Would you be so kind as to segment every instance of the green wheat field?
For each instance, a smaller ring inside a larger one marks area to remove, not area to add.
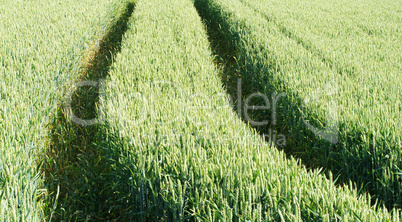
[[[0,221],[303,221],[402,221],[402,2],[398,0],[265,0],[41,0],[0,0]]]

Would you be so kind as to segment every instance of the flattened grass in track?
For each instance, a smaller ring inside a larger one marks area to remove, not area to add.
[[[119,181],[112,167],[116,154],[111,150],[107,140],[109,135],[99,127],[98,121],[90,121],[99,119],[97,106],[101,92],[101,79],[105,79],[116,54],[121,48],[121,41],[126,30],[128,21],[133,12],[134,6],[133,1],[113,1],[107,9],[108,13],[102,21],[102,28],[96,37],[84,53],[81,60],[81,68],[77,74],[75,87],[67,89],[65,93],[66,101],[60,104],[50,131],[50,143],[46,153],[44,166],[41,170],[46,174],[45,182],[50,193],[47,202],[55,204],[46,209],[46,215],[55,221],[74,221],[95,220],[108,221],[113,220],[126,221],[130,219],[125,216],[125,210],[130,208],[125,200],[129,194],[118,188]]]
[[[80,67],[81,54],[103,24],[101,20],[111,1],[107,0],[100,1],[52,0],[43,1],[1,1],[0,8],[0,130],[0,221],[38,221],[45,218],[43,208],[50,207],[44,200],[48,194],[43,181],[43,175],[40,171],[42,160],[41,155],[48,144],[48,127],[57,108],[58,102],[62,97],[64,84],[73,80]]]
[[[219,31],[233,50],[237,63],[233,72],[241,76],[230,75],[235,79],[242,78],[242,88],[244,100],[252,93],[259,92],[269,96],[274,92],[277,94],[285,92],[286,96],[281,98],[276,106],[276,122],[255,127],[259,131],[265,134],[274,130],[286,136],[286,144],[285,151],[302,159],[304,163],[310,167],[323,167],[338,176],[338,181],[346,183],[351,179],[360,191],[373,193],[373,200],[380,201],[390,208],[400,206],[401,202],[401,122],[401,96],[399,76],[397,75],[401,70],[398,40],[401,35],[394,20],[376,28],[357,16],[366,14],[372,6],[361,2],[366,11],[356,13],[328,10],[332,5],[341,3],[312,1],[305,4],[296,1],[225,1],[198,1],[208,21],[220,25]],[[272,108],[265,113],[258,111],[249,118],[256,122],[271,121]],[[324,139],[311,131],[307,125],[323,129],[334,125],[334,133],[330,133]],[[395,9],[384,13],[399,20]],[[228,87],[235,95],[237,89],[229,81]],[[358,2],[348,2],[349,8]],[[381,6],[393,5],[392,1]],[[348,15],[338,19],[341,13]],[[371,30],[372,34],[365,32],[366,28]],[[378,20],[386,20],[386,15]],[[380,4],[374,0],[371,3]]]
[[[175,0],[167,2],[162,0],[138,1],[130,27],[123,40],[121,53],[117,57],[105,85],[105,97],[101,99],[107,121],[103,125],[103,130],[108,132],[110,144],[119,155],[113,169],[122,172],[126,179],[125,187],[131,195],[128,199],[132,207],[126,213],[136,220],[154,221],[159,220],[173,221],[184,220],[209,221],[223,220],[230,221],[276,221],[280,220],[299,221],[335,220],[398,221],[401,216],[396,213],[392,216],[383,208],[371,208],[365,196],[358,197],[356,190],[351,190],[346,187],[337,187],[317,171],[307,171],[294,160],[286,160],[283,153],[265,143],[256,133],[237,118],[230,105],[214,65],[207,38],[203,25],[190,0]]]

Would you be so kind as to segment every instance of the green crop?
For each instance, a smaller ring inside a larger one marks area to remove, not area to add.
[[[374,0],[366,2],[354,1],[311,1],[307,4],[293,1],[262,1],[246,0],[245,4],[254,9],[276,24],[284,35],[297,42],[317,57],[321,59],[325,65],[336,72],[335,78],[338,83],[338,91],[333,99],[337,101],[340,143],[337,147],[339,153],[329,157],[335,160],[326,165],[335,172],[341,171],[342,177],[344,181],[351,179],[359,184],[367,183],[368,188],[389,206],[402,206],[400,169],[402,165],[401,159],[402,113],[401,105],[402,97],[401,85],[402,81],[400,74],[402,70],[400,53],[402,36],[398,27],[402,20],[398,13],[402,8],[397,1],[378,1]],[[347,151],[354,155],[348,159],[345,158]],[[324,146],[319,148],[325,150]]]
[[[160,0],[139,1],[122,44],[122,49],[111,68],[110,75],[103,84],[105,96],[101,100],[105,121],[102,125],[101,136],[107,132],[107,137],[99,136],[98,144],[113,150],[118,157],[113,157],[111,164],[119,192],[126,194],[125,199],[131,208],[125,210],[126,216],[131,215],[131,219],[176,221],[181,220],[213,221],[220,220],[269,221],[288,220],[292,221],[341,220],[384,221],[399,220],[398,211],[391,217],[387,210],[377,206],[371,207],[366,195],[358,196],[357,191],[345,187],[336,187],[331,179],[326,179],[318,170],[308,171],[293,159],[287,160],[283,153],[263,141],[255,131],[238,119],[233,111],[219,77],[219,70],[215,68],[205,29],[191,1],[183,0],[166,1]]]
[[[274,93],[282,96],[271,110],[255,111],[249,117],[242,115],[246,120],[260,123],[264,120],[269,120],[268,124],[256,125],[256,129],[265,134],[273,130],[286,136],[285,151],[302,159],[304,163],[310,167],[323,167],[332,171],[342,182],[347,183],[350,179],[358,189],[372,193],[374,199],[384,202],[389,208],[401,206],[401,179],[400,175],[401,163],[401,98],[400,59],[400,32],[398,28],[398,4],[393,1],[385,3],[377,1],[362,2],[330,1],[262,1],[244,0],[224,2],[220,1],[199,1],[206,18],[210,23],[214,23],[224,42],[234,48],[233,55],[237,59],[233,69],[242,81],[243,105],[252,93],[259,92],[270,97]],[[373,21],[366,15],[374,10],[385,15]],[[263,101],[256,101],[254,105],[264,105]],[[236,91],[229,83],[229,90]]]
[[[132,0],[75,1],[20,1],[0,2],[0,171],[0,221],[145,221],[340,221],[400,221],[402,212],[389,206],[400,204],[401,170],[401,106],[399,5],[394,0],[387,3],[373,0],[369,3],[347,1],[325,2],[230,0],[139,0],[135,7]],[[382,16],[370,21],[371,13]],[[257,132],[270,139],[268,144]],[[386,207],[372,199],[385,201]],[[301,158],[286,157],[286,152]],[[239,116],[249,121],[244,123]]]

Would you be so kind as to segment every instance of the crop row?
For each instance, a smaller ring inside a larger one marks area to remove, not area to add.
[[[358,196],[357,191],[345,187],[336,187],[332,181],[321,175],[319,170],[308,171],[293,159],[286,159],[283,153],[263,141],[255,131],[239,120],[233,111],[219,77],[219,72],[214,65],[206,32],[194,6],[190,0],[175,0],[167,2],[162,0],[138,1],[128,30],[122,44],[122,51],[118,54],[103,88],[105,96],[100,100],[104,119],[102,132],[107,132],[107,139],[99,142],[118,153],[112,165],[114,174],[121,193],[130,194],[125,197],[130,207],[124,210],[126,216],[132,219],[159,220],[197,220],[201,221],[230,220],[274,221],[281,220],[344,220],[381,221],[400,220],[397,212],[392,216],[382,207],[371,207],[366,196]],[[226,11],[230,5],[238,10],[245,10],[245,16],[251,16],[245,8],[233,1],[196,2],[196,5],[220,12]],[[235,25],[239,20],[233,19]]]
[[[257,105],[263,108],[244,118],[251,120],[258,130],[265,133],[273,129],[285,135],[287,139],[285,151],[302,159],[304,163],[311,167],[323,167],[332,171],[339,181],[346,183],[350,180],[362,191],[369,191],[375,200],[383,201],[389,208],[401,206],[401,196],[401,115],[400,66],[398,62],[400,59],[398,41],[400,37],[396,24],[392,18],[398,19],[397,9],[388,11],[377,1],[361,6],[358,13],[342,9],[356,7],[360,4],[353,2],[348,3],[315,1],[307,3],[291,1],[271,1],[235,0],[224,2],[218,1],[198,1],[208,23],[215,23],[216,29],[220,32],[224,42],[232,47],[236,59],[235,72],[242,81],[243,104],[251,96],[257,92],[263,95],[283,95],[279,100],[267,105],[266,100],[253,101]],[[364,15],[374,8],[380,9],[389,16],[382,16],[387,21],[378,21],[381,25],[377,28],[367,21]],[[276,117],[268,123],[263,122],[272,116]]]

